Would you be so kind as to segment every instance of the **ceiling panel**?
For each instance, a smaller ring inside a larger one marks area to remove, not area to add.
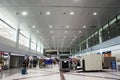
[[[6,8],[10,14],[12,14],[20,24],[25,24],[22,26],[28,27],[33,34],[34,32],[34,36],[37,36],[37,39],[44,40],[42,41],[50,47],[51,48],[55,48],[53,47],[60,48],[63,42],[65,36],[64,45],[61,47],[66,49],[66,48],[69,44],[71,48],[72,47],[79,43],[91,34],[96,30],[105,24],[106,22],[117,14],[120,13],[120,0],[106,0],[102,1],[98,0],[0,0],[0,8]],[[24,17],[20,15],[22,11],[27,11],[28,13],[28,15]],[[51,14],[50,15],[46,15],[46,13],[48,10]],[[95,16],[94,17],[93,12],[97,12],[97,15]],[[70,15],[70,12],[74,12],[74,15]],[[34,30],[32,27],[34,24],[36,27]],[[48,26],[52,25],[53,27],[51,28]],[[86,28],[82,28],[85,24]],[[39,31],[39,34],[36,33],[36,31]],[[65,27],[67,26],[71,26],[69,28]],[[52,38],[54,35],[54,41]],[[19,15],[15,15],[18,13],[19,13]],[[97,27],[92,27],[90,26],[95,26]],[[73,38],[75,39],[73,42]],[[67,31],[67,33],[64,32]],[[81,33],[78,32],[82,31],[81,32]],[[77,38],[74,37],[76,36]],[[40,38],[42,37],[43,39]],[[52,30],[52,34],[51,32]],[[72,41],[72,45],[71,43]]]

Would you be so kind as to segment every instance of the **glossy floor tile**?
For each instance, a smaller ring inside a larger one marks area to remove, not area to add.
[[[5,76],[0,79],[1,80],[62,80],[60,76],[59,68],[56,64],[56,66],[54,66],[50,68],[44,68],[40,69],[38,68],[30,69],[26,70],[28,71],[28,74],[26,75],[21,75],[21,71],[20,70],[22,69],[18,69],[18,71],[16,68],[16,74],[14,69],[14,73],[13,71],[12,73],[13,69],[10,74],[9,71],[10,72],[8,69],[9,72],[7,73],[3,73],[10,76]],[[78,71],[64,72],[63,75],[65,79],[66,80],[120,80],[120,72],[108,70],[105,70],[101,72],[88,72]],[[13,75],[8,75],[11,74]]]

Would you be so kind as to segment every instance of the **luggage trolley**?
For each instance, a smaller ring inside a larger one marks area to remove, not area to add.
[[[70,71],[70,64],[69,55],[67,54],[61,54],[60,57],[60,70],[63,71]]]

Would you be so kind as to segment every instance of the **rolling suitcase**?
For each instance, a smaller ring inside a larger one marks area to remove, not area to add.
[[[22,75],[25,75],[27,73],[25,68],[23,68],[22,71]]]

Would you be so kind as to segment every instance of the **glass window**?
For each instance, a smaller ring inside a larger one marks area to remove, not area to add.
[[[76,52],[79,52],[79,46],[76,47]]]
[[[31,49],[36,50],[36,46],[35,42],[31,41]]]
[[[40,52],[40,46],[37,46],[37,52]]]
[[[115,22],[111,25],[110,26],[111,38],[112,38],[116,37],[120,35],[120,26],[116,24],[118,23],[116,22]]]
[[[29,47],[29,40],[26,36],[21,33],[19,35],[19,44],[23,45],[27,47]]]
[[[107,28],[103,28],[102,33],[101,31],[102,35],[102,41],[105,41],[110,39],[111,38],[110,34],[110,30],[109,27],[105,27]]]
[[[92,37],[88,39],[88,47],[91,47],[92,45]]]
[[[9,25],[5,22],[1,20],[0,21],[0,36],[1,36],[10,40],[14,41],[15,43],[16,39],[15,38],[16,34],[16,30]]]
[[[117,17],[117,22],[116,22],[119,29],[119,34],[120,32],[120,13]]]
[[[41,46],[40,52],[43,53],[43,46]]]
[[[86,43],[86,41],[82,43],[81,46],[81,50],[83,50],[87,48]]]
[[[94,46],[95,45],[99,43],[99,33],[97,32],[95,32],[94,35],[93,35],[89,38],[88,39],[88,47]]]
[[[93,41],[94,45],[99,44],[99,33],[97,31],[94,36],[94,41],[93,39],[94,43]]]

